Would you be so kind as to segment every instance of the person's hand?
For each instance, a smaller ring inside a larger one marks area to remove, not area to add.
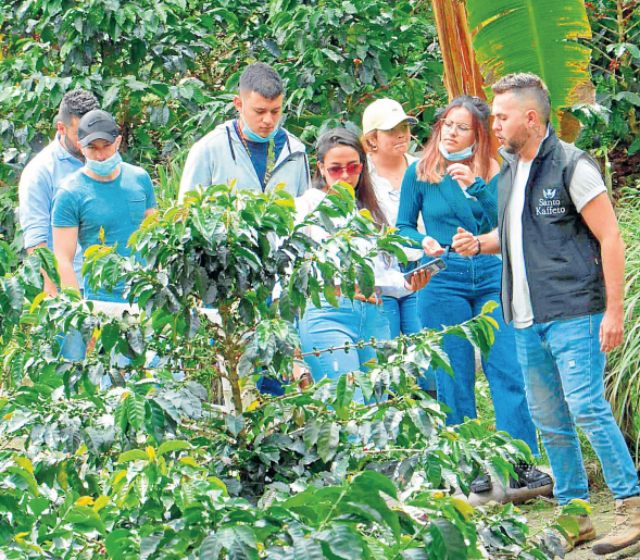
[[[57,287],[44,271],[42,270],[44,280],[43,291],[47,293],[48,296],[55,297],[58,293]]]
[[[422,241],[422,246],[427,256],[436,257],[442,255],[445,251],[443,247],[432,237],[426,236]]]
[[[600,340],[600,347],[602,352],[609,352],[617,347],[623,342],[624,326],[624,313],[621,305],[619,309],[614,310],[608,309],[604,313],[600,328],[599,336]]]
[[[454,251],[462,256],[468,257],[478,255],[478,240],[474,235],[459,226],[457,232],[453,237],[451,246]]]
[[[408,281],[405,280],[405,288],[414,292],[419,290],[425,287],[429,282],[431,277],[431,273],[425,269],[414,272]]]
[[[470,167],[461,163],[453,163],[447,167],[447,172],[452,178],[458,182],[461,187],[465,189],[475,182],[476,178]]]
[[[301,389],[304,389],[314,383],[310,371],[305,361],[303,360],[300,348],[296,348],[294,351],[294,355],[292,371],[292,380],[298,382]]]

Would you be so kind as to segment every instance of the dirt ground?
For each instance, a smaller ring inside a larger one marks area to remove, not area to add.
[[[595,493],[591,495],[592,513],[592,520],[597,532],[597,539],[606,534],[612,527],[614,523],[614,502],[611,494],[605,491]],[[530,523],[532,535],[542,531],[546,525],[552,522],[554,515],[555,502],[551,500],[537,500],[519,507],[525,512]],[[640,560],[640,543],[639,543],[620,553],[603,556],[597,556],[591,552],[591,543],[586,543],[565,556],[565,560],[590,560],[599,559],[614,560],[631,559]]]

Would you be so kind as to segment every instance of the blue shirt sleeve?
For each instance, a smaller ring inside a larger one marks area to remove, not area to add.
[[[51,176],[48,171],[40,166],[32,165],[27,165],[22,174],[19,184],[19,217],[24,239],[24,246],[28,249],[48,242],[51,228],[51,208],[54,189]]]
[[[404,175],[401,187],[398,215],[396,224],[400,235],[410,238],[420,244],[425,236],[417,230],[417,221],[423,204],[422,192],[417,183],[417,162],[409,167]]]
[[[54,198],[53,207],[53,227],[80,227],[80,212],[79,205],[76,198],[72,192],[61,188],[57,192]]]
[[[482,207],[484,215],[480,228],[481,233],[485,233],[485,229],[488,227],[489,231],[497,226],[498,213],[497,183],[499,174],[496,174],[487,184],[482,178],[477,177],[475,182],[467,188],[467,193],[472,196],[475,197]]]

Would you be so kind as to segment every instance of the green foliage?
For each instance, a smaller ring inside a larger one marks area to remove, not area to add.
[[[3,84],[0,103],[3,108],[0,129],[5,145],[4,162],[18,172],[33,148],[38,149],[51,135],[51,125],[57,106],[65,92],[78,85],[93,91],[100,97],[103,108],[118,113],[126,143],[134,149],[134,159],[155,158],[173,147],[172,136],[188,112],[211,98],[203,93],[202,83],[187,76],[196,69],[199,54],[211,50],[202,38],[206,33],[194,11],[182,1],[121,3],[117,0],[94,0],[90,2],[4,2],[0,14],[0,29],[5,45],[0,62],[0,80]],[[3,173],[0,179],[14,178]]]
[[[256,9],[255,2],[234,3],[234,13],[238,16],[238,38],[235,42],[242,58],[253,56],[276,66],[286,80],[288,88],[287,102],[288,126],[305,140],[313,141],[321,124],[329,118],[329,125],[346,120],[357,122],[366,104],[377,97],[390,96],[397,99],[418,114],[442,96],[441,83],[442,67],[435,49],[436,31],[431,20],[430,8],[426,2],[407,1],[388,3],[380,0],[368,1],[321,0],[302,2],[287,0],[273,0]],[[222,62],[227,86],[236,84],[241,69],[237,64],[237,51],[231,51],[232,56]],[[433,114],[432,106],[426,113],[427,123]],[[234,69],[233,74],[225,70],[225,64]],[[247,52],[239,45],[250,45]]]
[[[491,2],[484,2],[480,0],[468,0],[467,5],[469,27],[472,33],[475,54],[488,86],[511,72],[531,72],[540,76],[548,86],[554,111],[572,106],[580,96],[580,90],[590,83],[588,70],[590,50],[578,43],[576,38],[590,38],[591,32],[583,0],[566,0],[559,11],[554,0],[506,0]],[[551,118],[557,122],[557,114]]]
[[[130,240],[133,251],[141,260],[120,258],[110,247],[94,246],[86,251],[84,269],[91,272],[93,283],[112,285],[125,278],[130,299],[135,299],[150,319],[149,328],[173,343],[162,351],[175,352],[174,359],[181,363],[185,360],[184,349],[175,345],[176,336],[190,341],[187,353],[206,353],[204,360],[194,356],[200,367],[205,365],[214,377],[221,376],[231,382],[236,410],[241,411],[240,378],[258,371],[274,376],[291,369],[292,353],[298,341],[291,322],[311,302],[320,305],[320,293],[335,301],[335,282],[339,279],[344,293],[353,296],[356,282],[365,293],[372,293],[373,287],[370,259],[377,249],[362,253],[362,243],[377,232],[375,226],[366,216],[355,211],[355,201],[352,187],[338,185],[307,221],[295,226],[293,198],[283,190],[267,195],[234,191],[223,185],[189,196],[183,206],[172,206],[146,220]],[[303,232],[313,220],[327,225],[333,235],[326,244],[318,244]],[[200,304],[215,305],[220,320],[211,322],[196,310]],[[402,253],[393,236],[377,239],[377,248]],[[278,281],[282,287],[276,304],[270,300]],[[331,224],[334,218],[344,219],[344,225],[338,227]]]
[[[353,406],[349,422],[334,422],[331,407],[334,394],[324,388],[269,401],[243,416],[243,438],[237,429],[227,430],[230,416],[202,402],[196,386],[186,399],[195,408],[202,407],[202,414],[189,417],[182,409],[163,429],[160,441],[146,422],[123,423],[123,416],[137,415],[130,403],[179,402],[171,394],[188,388],[160,373],[151,379],[131,379],[126,387],[91,395],[81,390],[66,397],[63,391],[17,389],[10,399],[0,399],[0,433],[5,444],[0,452],[0,484],[3,498],[0,513],[0,542],[10,557],[134,558],[140,556],[155,558],[306,558],[388,558],[424,556],[426,550],[431,558],[480,558],[482,553],[510,557],[546,557],[526,542],[524,520],[510,508],[487,515],[448,493],[453,479],[468,480],[460,465],[470,469],[476,459],[488,460],[489,454],[510,452],[507,438],[489,452],[479,433],[474,440],[443,426],[444,415],[431,398],[406,395],[372,407]],[[314,417],[321,424],[316,441],[312,436]],[[515,544],[523,556],[509,554]],[[387,440],[374,435],[386,429]]]
[[[44,298],[38,268],[51,266],[51,254],[43,249],[2,279],[3,352],[6,373],[0,411],[0,545],[8,558],[414,558],[548,557],[549,542],[528,542],[524,520],[510,507],[488,513],[472,507],[453,493],[467,487],[481,469],[506,478],[515,459],[532,459],[525,445],[473,421],[456,428],[445,427],[443,408],[419,389],[415,380],[430,363],[450,369],[441,341],[447,333],[465,337],[485,352],[491,346],[494,326],[488,306],[479,317],[441,332],[426,331],[392,341],[362,341],[376,346],[378,359],[367,373],[353,371],[335,383],[323,381],[304,391],[291,382],[282,398],[257,397],[253,388],[254,371],[281,376],[289,371],[297,338],[287,320],[339,279],[346,292],[372,273],[370,259],[377,250],[396,250],[394,236],[380,236],[367,216],[356,212],[353,190],[338,186],[317,209],[315,220],[327,224],[333,234],[326,242],[341,254],[340,266],[327,256],[334,250],[314,242],[294,220],[292,199],[284,192],[262,194],[237,192],[216,186],[146,221],[130,242],[140,261],[118,258],[110,247],[95,246],[88,251],[85,268],[100,285],[124,279],[131,297],[138,296],[139,313],[114,320],[70,290],[54,298]],[[61,334],[76,330],[89,342],[86,358],[73,363],[60,357]],[[230,384],[235,410],[215,403],[208,389],[222,378]],[[266,302],[277,280],[283,288],[278,302]],[[199,308],[204,299],[217,307],[218,319]],[[350,398],[359,388],[371,404],[355,404]],[[364,238],[375,240],[369,253],[355,250]]]
[[[626,244],[626,285],[625,308],[625,333],[623,345],[611,354],[608,360],[608,371],[606,376],[607,394],[616,417],[631,444],[631,449],[637,464],[640,457],[640,418],[637,404],[640,398],[640,250],[637,241],[640,230],[640,211],[636,197],[633,196],[622,200],[619,206],[619,220]]]
[[[425,112],[425,122],[430,122],[434,107],[442,97],[441,70],[428,3],[404,0],[390,4],[382,0],[367,1],[319,0],[295,2],[281,0],[259,3],[249,0],[179,0],[122,2],[118,0],[92,0],[88,2],[17,0],[0,5],[0,35],[4,39],[0,59],[0,136],[3,142],[0,184],[15,185],[18,174],[34,150],[40,149],[52,135],[51,124],[63,94],[74,87],[92,89],[105,109],[116,113],[122,128],[128,160],[143,164],[150,172],[155,164],[182,157],[180,152],[231,114],[231,99],[236,92],[239,73],[245,65],[258,59],[276,65],[287,85],[287,127],[311,143],[323,122],[350,119],[357,121],[366,103],[377,96],[393,96],[418,114]],[[167,179],[164,170],[157,171],[160,178]]]
[[[9,188],[0,187],[0,240],[10,244],[11,248],[6,250],[12,250],[19,253],[23,247],[22,237],[19,231],[16,217],[17,195],[17,190]],[[1,274],[6,269],[0,269]]]
[[[638,174],[637,170],[640,159],[640,132],[638,123],[640,112],[640,52],[637,45],[640,38],[640,10],[637,0],[599,0],[585,3],[594,34],[589,46],[593,49],[591,67],[593,81],[596,88],[596,106],[582,106],[575,113],[585,126],[578,143],[582,147],[592,150],[604,160],[609,185],[616,184],[631,186]]]

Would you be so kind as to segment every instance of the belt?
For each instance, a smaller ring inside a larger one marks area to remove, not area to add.
[[[383,303],[382,297],[376,293],[371,296],[367,297],[359,291],[359,290],[356,286],[356,291],[353,298],[355,300],[376,305],[382,305]],[[336,296],[341,297],[342,295],[341,287],[336,285],[335,290]]]

